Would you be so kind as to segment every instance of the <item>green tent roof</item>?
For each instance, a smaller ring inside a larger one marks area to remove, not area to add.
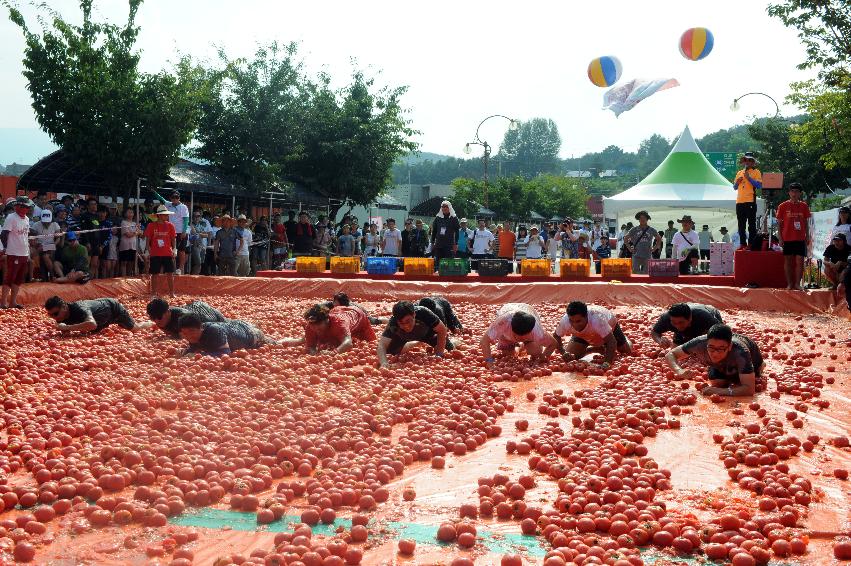
[[[693,138],[687,126],[682,133],[677,143],[662,163],[637,185],[684,184],[716,185],[730,187],[730,182],[713,167],[700,150]]]

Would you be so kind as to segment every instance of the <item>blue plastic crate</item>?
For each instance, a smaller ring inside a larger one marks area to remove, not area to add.
[[[368,274],[379,275],[391,275],[397,273],[398,263],[397,258],[393,257],[366,257],[366,270]]]

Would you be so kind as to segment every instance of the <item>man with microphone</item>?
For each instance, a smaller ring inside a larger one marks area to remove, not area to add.
[[[741,159],[743,168],[737,172],[734,182],[734,188],[737,192],[736,207],[736,213],[738,224],[738,231],[740,238],[740,247],[745,247],[753,244],[757,233],[756,220],[757,209],[756,200],[756,190],[762,188],[762,174],[756,167],[756,160],[752,152],[746,152]]]

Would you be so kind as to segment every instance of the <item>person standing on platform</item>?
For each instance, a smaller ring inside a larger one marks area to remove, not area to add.
[[[457,256],[460,258],[469,258],[471,255],[472,246],[473,230],[468,227],[466,218],[462,218],[460,221],[460,225],[458,233],[457,246]]]
[[[710,244],[714,241],[714,237],[709,229],[709,225],[703,225],[702,231],[698,233],[699,241],[699,248],[700,260],[710,261]],[[702,271],[707,272],[708,270],[708,265],[704,264]]]
[[[509,267],[510,273],[514,271],[513,265],[516,240],[516,236],[512,230],[511,227],[510,221],[507,220],[503,222],[502,230],[497,233],[498,243],[497,257],[507,259],[509,263]]]
[[[843,206],[839,208],[838,215],[838,219],[836,225],[832,228],[831,233],[832,238],[838,234],[844,234],[847,242],[851,245],[851,209],[847,206]]]
[[[559,233],[557,234],[556,239],[560,242],[562,250],[562,259],[578,259],[578,243],[579,235],[578,231],[574,230],[572,219],[568,218],[562,222]]]
[[[316,230],[310,222],[309,214],[302,210],[299,214],[298,221],[293,229],[293,237],[289,239],[289,227],[287,228],[288,234],[288,239],[293,248],[294,256],[300,256],[311,255],[313,248],[313,242],[316,235]]]
[[[680,275],[687,275],[692,273],[697,270],[699,258],[699,237],[693,229],[694,223],[690,215],[685,215],[677,221],[681,224],[682,228],[674,237],[672,241],[673,251],[673,256],[679,260],[679,271]]]
[[[293,210],[289,210],[287,214],[288,214],[288,218],[283,224],[286,232],[287,242],[291,245],[295,241],[296,237],[296,229],[299,223],[296,219],[296,212]],[[301,214],[299,214],[299,218],[301,218]]]
[[[757,210],[756,199],[756,190],[762,188],[762,176],[760,170],[756,168],[756,160],[752,152],[746,152],[741,160],[743,168],[736,173],[733,186],[737,192],[736,209],[740,247],[752,245],[757,234],[756,219]]]
[[[145,229],[144,234],[150,254],[150,272],[151,276],[150,291],[151,296],[159,296],[160,290],[160,280],[163,274],[165,275],[170,296],[175,297],[174,288],[175,258],[177,254],[176,245],[178,241],[174,226],[170,219],[173,214],[165,205],[160,205],[156,211],[157,221],[149,223]]]
[[[540,234],[537,226],[531,226],[529,235],[525,239],[526,248],[525,253],[527,259],[541,259],[544,255],[545,248],[546,244]]]
[[[674,226],[674,221],[669,219],[668,226],[664,232],[666,258],[671,259],[673,251],[672,242],[673,238],[678,231]]]
[[[29,269],[30,255],[30,249],[29,236],[31,231],[30,222],[27,214],[34,207],[32,202],[27,196],[18,196],[14,202],[14,211],[6,216],[0,234],[0,256],[5,255],[5,268],[3,272],[2,295],[0,299],[0,309],[12,308],[23,309],[22,305],[17,302],[18,293],[20,286],[24,281]]]
[[[238,235],[239,241],[235,255],[236,275],[240,277],[247,277],[250,273],[250,261],[251,245],[253,241],[253,234],[248,225],[248,218],[243,214],[239,214],[237,221],[237,226],[236,231]]]
[[[730,236],[727,228],[722,226],[719,230],[722,236],[721,241],[723,243],[731,243],[731,236]]]
[[[445,200],[441,204],[440,209],[435,218],[431,227],[430,241],[431,245],[431,251],[434,258],[434,267],[437,271],[441,259],[446,258],[452,258],[458,250],[458,246],[459,232],[461,228],[459,220],[456,215],[454,209],[449,201]]]
[[[398,257],[401,251],[402,237],[401,231],[396,228],[396,224],[395,219],[391,218],[387,220],[387,227],[384,231],[382,237],[381,242],[382,256]]]
[[[479,219],[478,226],[473,232],[472,255],[473,259],[482,259],[492,255],[493,249],[493,245],[495,238],[494,234],[486,228],[486,224],[484,219]]]
[[[784,265],[787,283],[787,289],[801,290],[801,282],[804,259],[807,255],[810,241],[809,219],[811,215],[808,205],[801,200],[802,192],[802,185],[796,182],[789,185],[788,191],[790,199],[779,205],[776,214],[779,226],[779,243],[783,247]]]
[[[170,195],[170,201],[164,204],[172,214],[169,219],[175,228],[176,238],[177,260],[175,273],[179,275],[183,273],[186,265],[186,252],[190,251],[188,238],[190,219],[190,214],[187,206],[181,202],[180,192],[174,190]]]
[[[639,221],[639,225],[632,228],[625,237],[625,244],[631,253],[633,269],[633,273],[640,274],[647,274],[649,264],[649,260],[654,252],[661,249],[662,239],[658,232],[647,223],[651,218],[647,211],[640,211],[634,217]]]
[[[404,257],[414,257],[412,253],[412,237],[414,233],[414,220],[408,217],[404,222],[404,228],[402,231],[402,238],[401,255]]]

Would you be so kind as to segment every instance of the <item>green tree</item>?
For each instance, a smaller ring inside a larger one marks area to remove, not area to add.
[[[202,113],[196,138],[198,145],[193,151],[196,156],[218,166],[236,182],[248,188],[256,195],[280,183],[289,165],[302,153],[303,117],[309,102],[309,93],[301,68],[301,63],[296,60],[297,46],[293,43],[283,46],[274,43],[258,48],[253,59],[229,61],[224,51],[218,52],[223,68],[208,70],[211,95],[202,103]]]
[[[520,128],[507,130],[497,157],[507,162],[506,168],[514,175],[520,175],[526,178],[530,178],[542,173],[552,173],[557,171],[559,167],[558,155],[561,145],[561,139],[556,125],[553,120],[542,118],[535,118],[529,121],[520,123]]]
[[[793,103],[805,109],[810,118],[793,133],[792,139],[803,149],[816,155],[827,169],[847,172],[851,164],[851,74],[840,79],[839,88],[830,88],[813,81],[793,84],[793,93],[787,98]]]
[[[23,32],[26,43],[23,64],[38,123],[45,132],[83,168],[96,171],[113,187],[113,197],[120,187],[127,196],[139,177],[147,177],[149,186],[163,179],[171,166],[178,161],[180,148],[189,142],[198,120],[200,102],[206,93],[204,77],[187,59],[182,59],[172,72],[143,73],[138,70],[139,54],[135,47],[139,31],[134,19],[143,0],[128,0],[129,12],[126,23],[121,26],[93,21],[92,16],[93,0],[80,0],[82,25],[73,25],[42,5],[49,15],[51,27],[44,25],[40,35],[29,28],[21,12],[7,0],[1,0],[9,11],[10,18]]]
[[[554,175],[542,175],[528,181],[526,185],[527,189],[531,194],[531,203],[534,209],[547,218],[554,216],[578,218],[587,215],[587,202],[589,195],[585,188],[575,179]]]
[[[548,218],[554,215],[578,217],[586,214],[588,193],[576,180],[556,175],[541,175],[528,180],[518,176],[507,178],[500,178],[488,184],[488,196],[489,208],[495,212],[498,219],[508,219],[527,220],[533,210]],[[484,199],[484,183],[479,179],[459,178],[451,182],[454,188],[453,205],[460,216],[474,217]]]
[[[743,153],[747,151],[758,151],[760,148],[758,143],[750,134],[748,125],[744,124],[730,128],[718,130],[696,140],[696,142],[702,151],[709,152],[728,152]]]
[[[330,77],[323,75],[311,86],[310,99],[305,115],[301,116],[303,132],[302,137],[303,151],[288,169],[288,175],[306,185],[319,194],[339,202],[340,206],[332,206],[332,219],[342,204],[367,205],[390,187],[392,179],[392,166],[400,157],[416,149],[417,144],[409,139],[418,132],[411,128],[401,103],[406,87],[374,88],[374,81],[365,77],[361,72],[354,72],[351,84],[337,92],[330,88]]]
[[[639,165],[639,174],[643,177],[651,172],[663,161],[670,151],[673,146],[665,138],[658,134],[654,134],[649,138],[643,140],[640,144],[637,154]]]

